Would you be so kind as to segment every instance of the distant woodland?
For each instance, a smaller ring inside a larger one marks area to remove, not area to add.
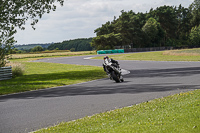
[[[78,51],[91,51],[92,49],[90,42],[92,41],[92,38],[84,38],[80,39],[76,39],[72,40],[64,41],[61,43],[57,43],[51,44],[48,48],[48,50],[55,50],[53,49],[63,50]]]
[[[48,44],[28,44],[18,45],[14,45],[15,48],[19,50],[29,50],[37,46],[41,46],[42,48],[47,49],[49,45],[50,47],[51,44],[50,43]]]
[[[15,45],[15,47],[12,52],[13,53],[26,53],[35,52],[51,50],[64,50],[73,51],[71,52],[76,51],[91,51],[93,49],[90,43],[91,43],[92,39],[93,38],[80,38],[82,39],[77,39],[65,41],[56,43],[46,44],[35,44],[19,45]]]

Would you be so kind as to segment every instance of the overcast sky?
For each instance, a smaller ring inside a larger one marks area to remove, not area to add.
[[[32,29],[28,20],[25,30],[19,30],[15,36],[16,41],[17,39],[17,44],[25,44],[42,43],[61,42],[65,40],[75,39],[80,38],[84,38],[95,37],[94,30],[104,24],[108,21],[112,21],[116,15],[117,19],[121,13],[120,10],[128,11],[132,10],[136,13],[141,12],[149,12],[149,9],[159,7],[164,5],[177,6],[181,5],[185,7],[189,7],[189,5],[195,0],[65,0],[64,6],[57,5],[57,9],[54,13],[53,11],[49,14],[44,14],[43,16],[36,25],[36,30]]]

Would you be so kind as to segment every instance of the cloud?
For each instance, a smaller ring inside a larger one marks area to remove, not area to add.
[[[62,8],[57,2],[57,10],[49,14],[45,14],[36,26],[36,30],[31,29],[30,22],[27,22],[26,29],[25,31],[18,30],[18,32],[15,36],[19,44],[40,43],[56,42],[60,42],[66,40],[80,38],[87,38],[96,36],[93,31],[108,21],[112,21],[115,15],[117,18],[122,13],[119,11],[123,10],[128,11],[132,10],[137,13],[138,12],[148,12],[151,8],[155,8],[159,6],[166,5],[177,5],[181,4],[185,7],[188,7],[189,4],[191,4],[191,0],[184,0],[184,2],[181,0],[150,0],[152,1],[146,0],[90,0],[66,0]]]

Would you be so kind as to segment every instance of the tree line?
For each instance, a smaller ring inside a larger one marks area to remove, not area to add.
[[[39,44],[41,43],[35,44],[25,44],[21,45],[17,44],[19,45],[14,45],[14,48],[17,48],[19,50],[27,50],[33,48],[37,46],[40,46],[44,48],[48,48],[49,45],[53,44],[53,41],[52,43],[48,43],[42,44],[43,43]]]
[[[200,47],[200,25],[199,27],[200,19],[200,0],[195,0],[187,9],[181,5],[177,6],[179,7],[173,6],[168,6],[164,5],[155,9],[151,8],[149,12],[143,13],[140,12],[136,13],[131,10],[127,12],[122,10],[119,18],[114,17],[114,21],[109,21],[104,24],[100,27],[95,30],[96,36],[92,40],[91,44],[98,50],[103,49],[112,49],[116,46],[121,46],[128,45],[133,48],[150,47],[161,47],[165,46],[182,47]]]
[[[18,47],[13,48],[10,53],[13,54],[18,54],[27,53],[31,53],[43,51],[47,50],[47,48],[42,46],[43,45],[37,45],[33,44],[28,46],[32,48],[30,48],[25,47],[24,49],[22,45],[22,49],[20,46]]]
[[[30,44],[18,45],[14,45],[14,47],[12,49],[11,54],[15,54],[26,53],[34,52],[43,51],[47,50],[47,47],[53,43],[49,44]]]
[[[50,45],[50,47],[49,45],[47,49],[50,50],[55,50],[53,49],[62,50],[79,51],[90,51],[94,48],[92,48],[90,43],[92,40],[92,38],[83,38],[79,39],[76,39],[72,40],[64,41],[60,43],[55,43]]]
[[[67,50],[72,52],[75,51],[90,51],[94,49],[92,48],[90,42],[91,44],[92,38],[80,38],[82,39],[77,39],[65,41],[56,43],[46,44],[35,44],[19,45],[14,45],[14,47],[11,52],[13,54],[27,53],[31,53],[43,51],[47,51],[51,52],[48,50]]]

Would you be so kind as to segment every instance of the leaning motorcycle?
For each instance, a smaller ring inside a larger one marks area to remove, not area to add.
[[[121,81],[122,82],[124,82],[124,80],[121,74],[121,69],[116,66],[118,65],[116,65],[111,62],[109,61],[111,60],[105,59],[104,63],[105,67],[106,70],[107,68],[107,72],[108,70],[110,74],[109,77],[112,81],[113,80],[118,83]]]

